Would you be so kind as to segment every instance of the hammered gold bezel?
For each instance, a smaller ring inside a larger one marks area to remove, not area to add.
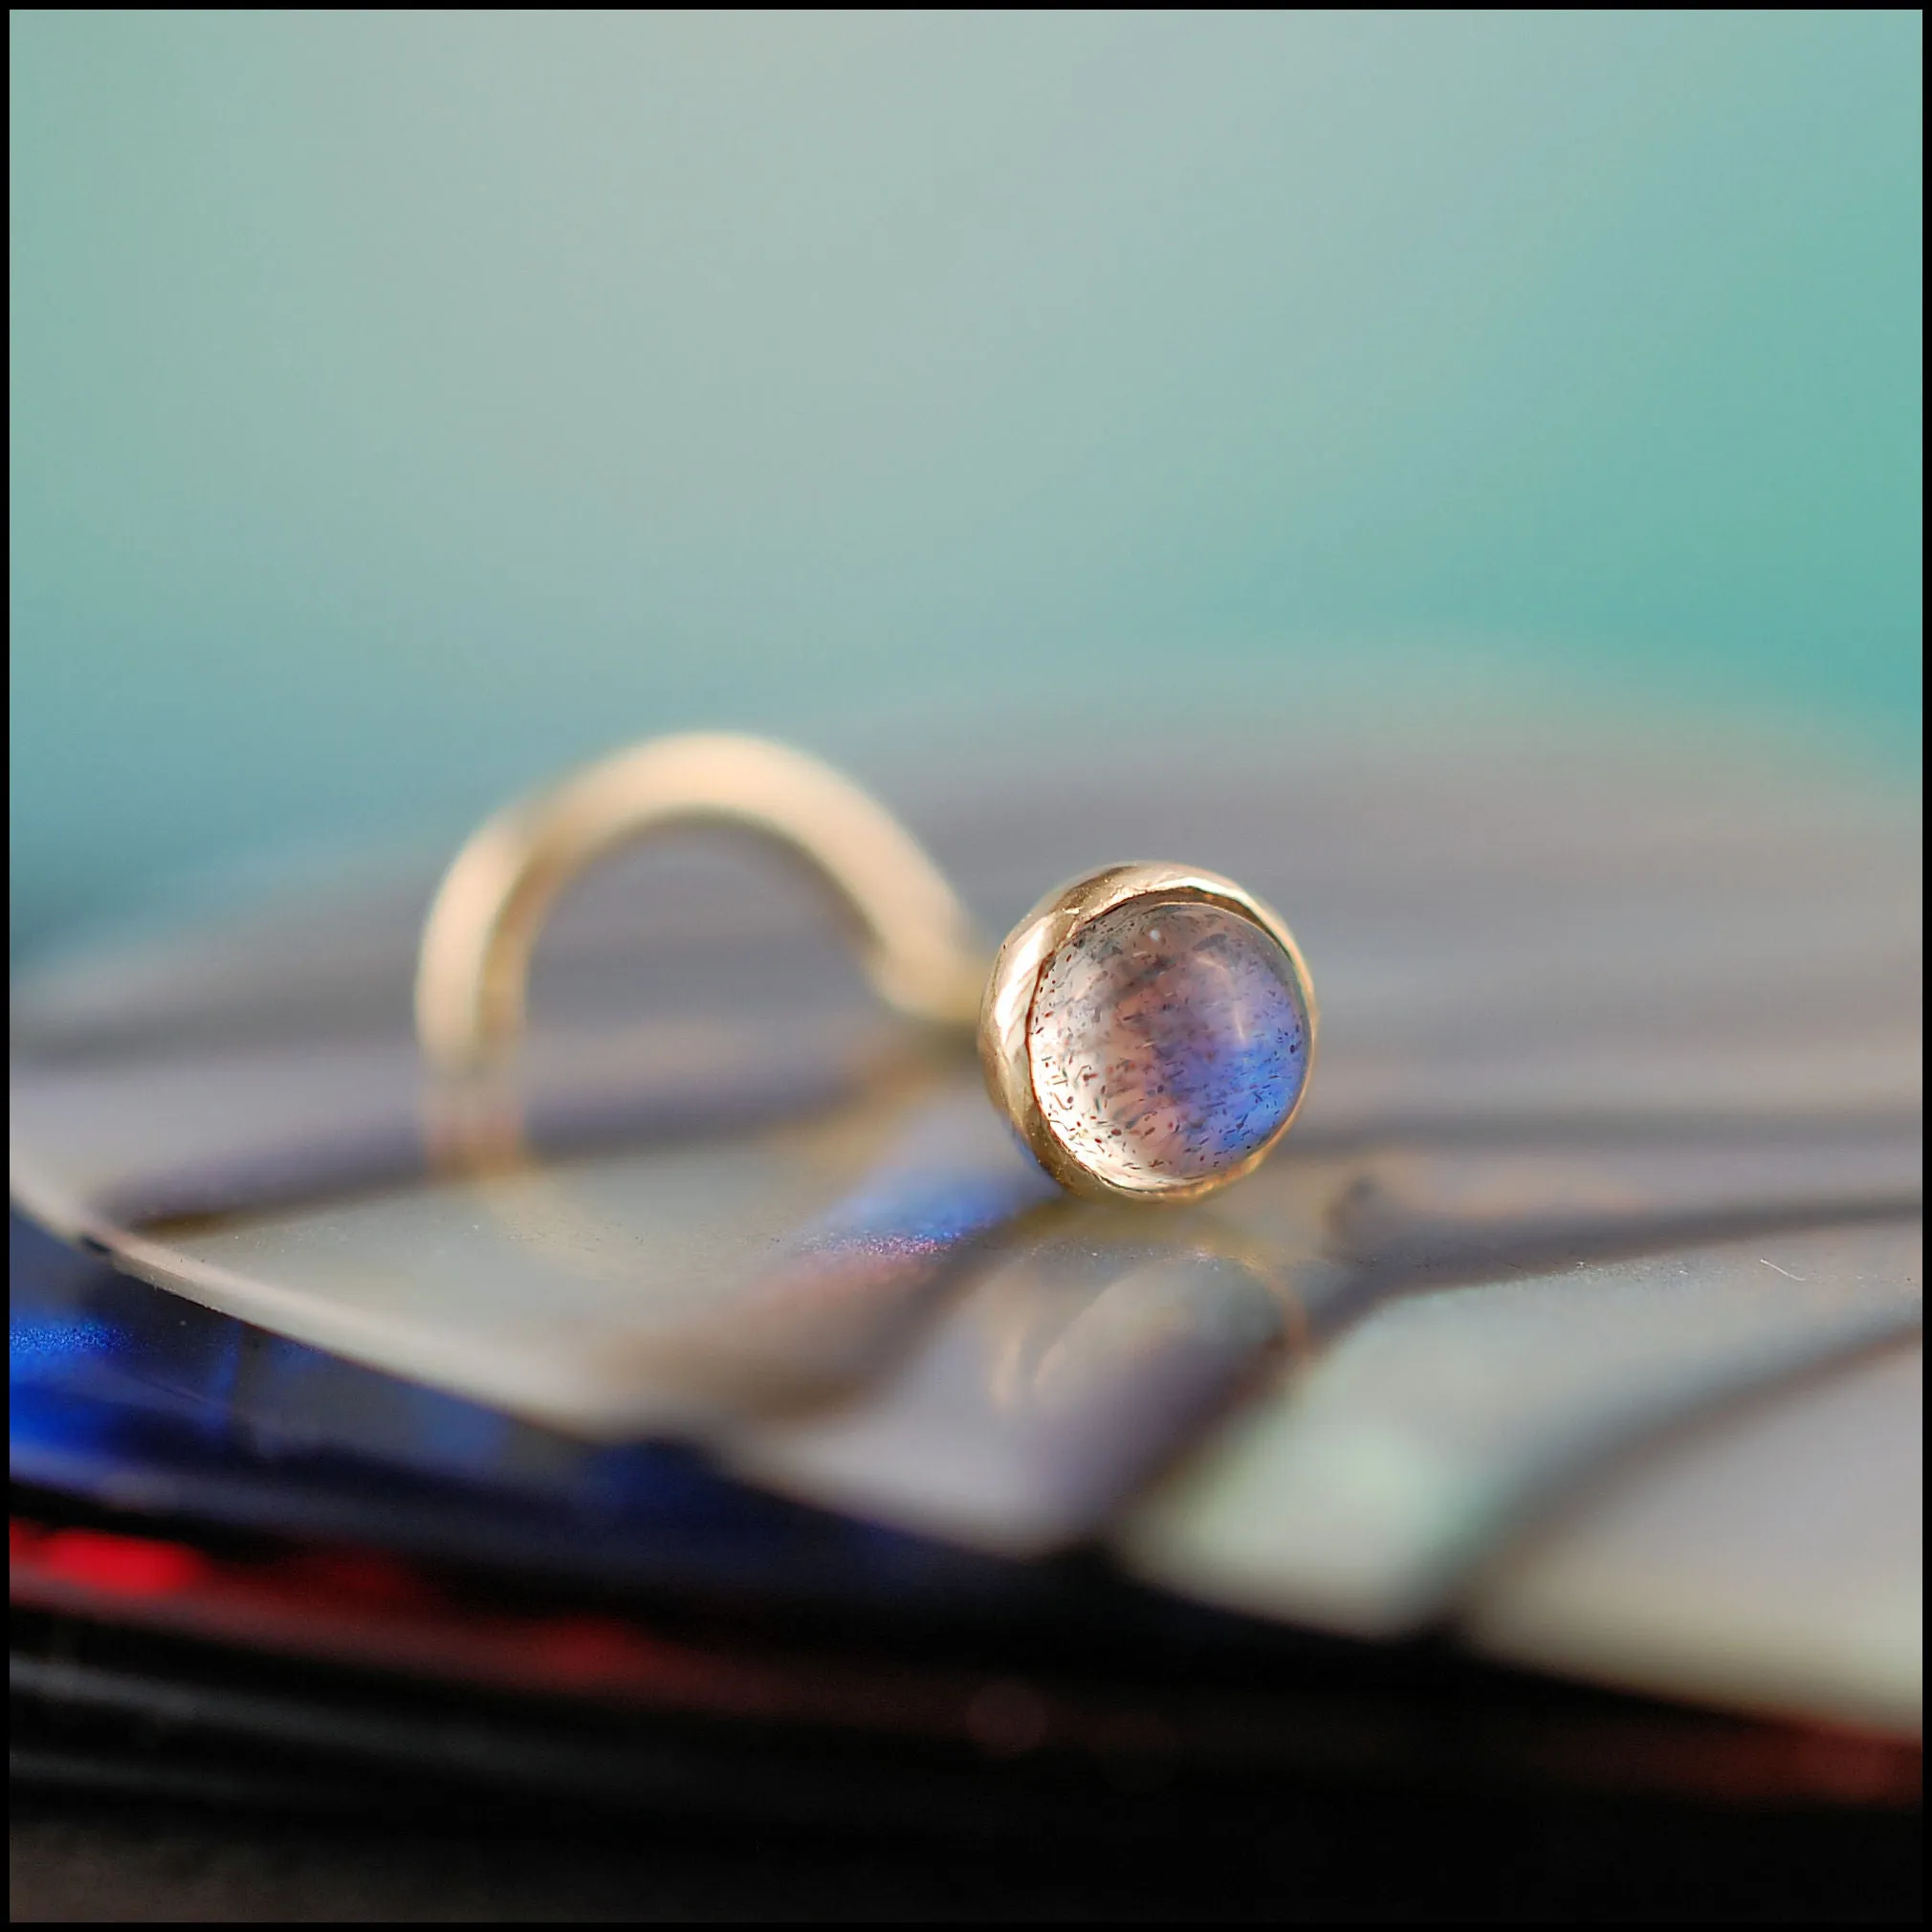
[[[1047,894],[1019,922],[999,948],[983,998],[978,1027],[979,1051],[989,1093],[1049,1175],[1071,1192],[1090,1198],[1176,1204],[1198,1199],[1252,1173],[1286,1133],[1302,1108],[1313,1074],[1319,1017],[1312,983],[1299,947],[1282,916],[1230,878],[1199,868],[1157,862],[1135,862],[1111,866],[1080,877]],[[1039,1103],[1032,1077],[1029,1039],[1038,986],[1051,961],[1095,921],[1129,906],[1198,903],[1224,911],[1259,928],[1284,952],[1306,1021],[1307,1047],[1302,1084],[1284,1119],[1263,1144],[1221,1173],[1191,1180],[1123,1182],[1100,1175],[1075,1158],[1052,1131]]]

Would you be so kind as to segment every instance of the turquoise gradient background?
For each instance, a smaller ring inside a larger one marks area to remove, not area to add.
[[[1055,706],[1078,757],[1083,692],[1161,707],[1191,689],[1240,691],[1248,715],[1300,719],[1329,669],[1475,693],[1545,684],[1656,714],[1780,719],[1894,770],[1916,753],[1921,625],[1921,22],[1918,13],[609,15],[22,12],[11,16],[12,823],[16,936],[39,933],[180,869],[274,849],[453,829],[550,768],[618,740],[689,723],[741,723],[836,746],[853,732]]]

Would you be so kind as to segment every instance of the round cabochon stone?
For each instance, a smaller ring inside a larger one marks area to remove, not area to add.
[[[1237,1166],[1272,1137],[1294,1109],[1307,1072],[1308,1020],[1292,963],[1284,949],[1262,928],[1237,912],[1197,902],[1125,905],[1083,927],[1047,963],[1037,988],[1026,1037],[1034,1092],[1052,1134],[1082,1167],[1114,1184],[1150,1189],[1200,1181]]]

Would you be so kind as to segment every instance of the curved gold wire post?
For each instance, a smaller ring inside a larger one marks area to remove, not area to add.
[[[527,980],[535,943],[560,892],[597,860],[618,848],[683,826],[706,823],[738,827],[777,846],[823,887],[857,942],[869,981],[888,1003],[917,1021],[965,1028],[977,1018],[987,965],[963,907],[931,858],[881,804],[819,760],[780,745],[730,734],[692,734],[651,740],[588,767],[491,819],[466,843],[442,881],[424,926],[415,990],[416,1030],[424,1058],[440,1073],[462,1076],[501,1063],[523,1034]]]

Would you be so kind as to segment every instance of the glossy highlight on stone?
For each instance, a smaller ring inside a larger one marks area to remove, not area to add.
[[[1172,902],[1123,906],[1080,930],[1049,961],[1040,978],[1028,1025],[1027,1045],[1035,1097],[1052,1134],[1082,1167],[1111,1183],[1149,1188],[1205,1181],[1238,1165],[1268,1142],[1292,1111],[1308,1071],[1308,1021],[1287,954],[1266,931],[1238,913],[1213,905]]]

